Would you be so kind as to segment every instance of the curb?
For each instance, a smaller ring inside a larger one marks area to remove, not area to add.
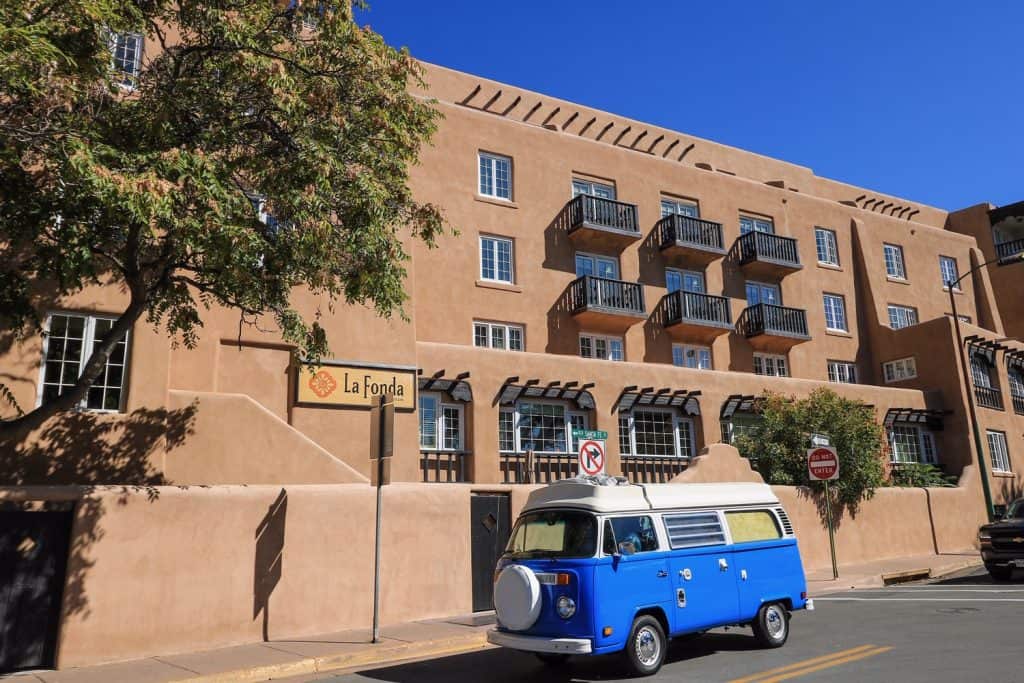
[[[234,670],[179,679],[174,683],[237,683],[266,681],[272,679],[359,668],[376,668],[415,659],[443,657],[487,648],[486,632],[477,634],[426,641],[404,643],[350,653],[305,658],[297,661]]]
[[[833,584],[814,588],[813,594],[809,585],[809,591],[812,597],[818,597],[849,590],[880,588],[886,586],[888,580],[895,584],[902,581],[919,580],[927,573],[927,579],[936,580],[971,567],[977,567],[983,565],[979,556],[950,564],[944,564],[940,568],[924,567],[917,569],[874,575],[864,575],[856,576],[850,580],[846,580],[842,577],[837,580],[818,580],[813,582]],[[905,578],[911,574],[918,575],[911,578]]]

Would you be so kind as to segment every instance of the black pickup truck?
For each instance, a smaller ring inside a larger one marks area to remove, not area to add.
[[[981,526],[979,530],[979,540],[981,553],[986,569],[994,580],[1001,581],[1009,580],[1015,567],[1024,568],[1024,498],[1013,501],[1008,507],[1006,514],[998,521]]]

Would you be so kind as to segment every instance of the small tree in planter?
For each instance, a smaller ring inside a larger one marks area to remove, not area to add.
[[[802,399],[769,392],[764,393],[759,402],[761,420],[757,426],[736,438],[735,445],[742,455],[751,460],[767,483],[783,485],[808,486],[815,490],[822,490],[822,485],[809,479],[806,454],[812,433],[827,435],[837,452],[840,465],[839,480],[832,482],[836,504],[855,513],[861,501],[872,497],[876,488],[885,485],[884,460],[884,431],[874,418],[873,411],[862,402],[845,398],[826,388],[821,388]]]

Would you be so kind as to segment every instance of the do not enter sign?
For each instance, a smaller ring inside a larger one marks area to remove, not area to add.
[[[585,440],[580,445],[578,457],[579,469],[580,473],[593,476],[605,472],[605,447],[603,441],[595,440]]]
[[[837,479],[839,474],[839,464],[838,457],[834,448],[830,447],[816,447],[808,450],[808,470],[811,481],[825,481]]]

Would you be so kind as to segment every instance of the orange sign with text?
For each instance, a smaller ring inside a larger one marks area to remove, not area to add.
[[[298,374],[297,401],[303,404],[366,408],[372,407],[375,395],[390,394],[394,396],[394,405],[397,410],[414,410],[417,378],[415,369],[332,364],[319,366],[303,365]]]

